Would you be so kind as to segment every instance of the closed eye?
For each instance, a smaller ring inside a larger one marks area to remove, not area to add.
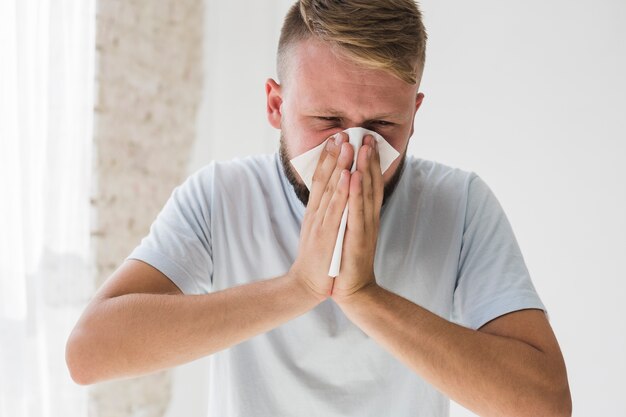
[[[330,124],[341,124],[341,118],[334,116],[315,116],[315,118],[325,123]],[[375,125],[381,127],[388,127],[395,126],[395,123],[383,120],[374,120],[367,123],[363,126],[370,125]]]

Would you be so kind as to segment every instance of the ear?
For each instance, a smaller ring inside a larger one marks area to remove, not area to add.
[[[282,120],[281,106],[283,101],[282,99],[281,86],[277,82],[270,78],[265,82],[265,88],[267,100],[267,117],[269,122],[271,126],[277,129],[281,129],[281,118]]]
[[[425,97],[423,93],[418,93],[416,97],[415,107],[413,120],[410,133],[409,138],[413,136],[414,130],[414,123],[415,115],[420,107],[423,101],[424,97]]]

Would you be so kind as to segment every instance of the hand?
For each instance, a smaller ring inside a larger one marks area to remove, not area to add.
[[[384,184],[380,166],[380,159],[375,139],[369,135],[365,135],[363,145],[359,150],[357,162],[357,169],[351,176],[348,201],[348,219],[343,248],[341,266],[339,275],[335,280],[332,292],[332,298],[339,304],[347,302],[353,299],[355,295],[367,288],[377,285],[374,273],[374,259],[378,235],[380,214],[384,191]]]
[[[331,295],[334,278],[330,277],[328,273],[342,215],[348,200],[348,193],[350,182],[350,169],[354,156],[354,149],[348,142],[347,133],[341,132],[336,135],[339,141],[335,144],[335,136],[328,139],[326,148],[322,153],[313,177],[312,188],[304,215],[301,231],[297,257],[288,274],[298,280],[321,302]]]

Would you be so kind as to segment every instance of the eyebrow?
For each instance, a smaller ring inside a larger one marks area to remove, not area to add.
[[[324,108],[320,109],[314,109],[308,113],[315,116],[312,117],[323,116],[328,116],[332,117],[345,118],[345,115],[341,112],[331,108]],[[398,120],[402,118],[400,114],[387,113],[383,113],[385,114],[380,114],[373,117],[366,119],[369,121],[373,120],[388,119],[393,119]]]

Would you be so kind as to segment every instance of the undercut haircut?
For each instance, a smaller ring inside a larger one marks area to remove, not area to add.
[[[422,14],[416,2],[411,0],[300,0],[291,6],[285,18],[281,31],[277,55],[277,71],[279,80],[284,81],[288,70],[290,49],[299,42],[313,38],[329,43],[332,47],[356,63],[368,68],[385,70],[409,84],[417,84],[420,80],[424,70],[427,35],[422,20]]]

